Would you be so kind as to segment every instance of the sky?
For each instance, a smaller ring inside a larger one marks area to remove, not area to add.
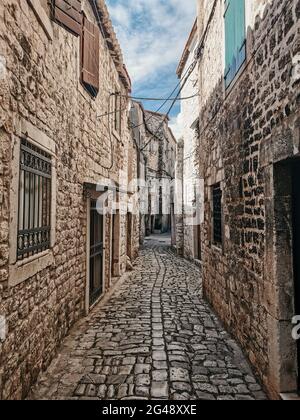
[[[125,62],[133,83],[133,95],[140,97],[156,97],[161,98],[168,97],[178,83],[176,72],[177,67],[196,16],[196,0],[106,0],[117,36],[123,52]],[[172,111],[170,125],[177,137],[180,133],[178,131],[178,115],[180,111],[180,105],[178,102]],[[157,110],[161,103],[144,101],[145,109]],[[168,112],[169,103],[159,112]]]

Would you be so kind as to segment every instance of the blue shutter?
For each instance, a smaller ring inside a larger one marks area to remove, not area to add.
[[[225,7],[226,9],[224,19],[225,17],[225,84],[227,88],[232,81],[245,60],[246,56],[245,29],[245,0],[225,0]]]

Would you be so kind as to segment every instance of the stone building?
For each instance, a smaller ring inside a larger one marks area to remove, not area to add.
[[[149,235],[153,233],[172,233],[173,241],[175,240],[174,199],[175,165],[176,161],[176,140],[171,130],[168,125],[169,119],[167,115],[145,110],[141,103],[133,101],[133,110],[131,116],[131,125],[134,132],[134,137],[140,149],[140,169],[141,187],[140,196],[142,201],[140,207],[143,211],[141,226],[145,224],[145,232],[142,232],[142,236]]]
[[[146,142],[144,147],[147,163],[147,173],[146,178],[149,189],[148,201],[149,203],[149,214],[146,221],[146,230],[148,234],[155,233],[164,233],[171,232],[173,237],[175,228],[174,217],[174,203],[173,184],[175,180],[176,140],[168,124],[170,119],[164,114],[149,111],[145,111]]]
[[[202,249],[203,277],[205,294],[228,328],[240,342],[271,396],[276,398],[283,393],[292,393],[299,389],[299,344],[297,364],[297,342],[292,339],[292,319],[300,310],[300,270],[299,263],[300,199],[299,192],[300,156],[299,147],[300,119],[299,102],[300,6],[298,0],[248,0],[238,1],[198,0],[199,60],[199,78],[200,102],[198,159],[200,166],[200,176],[205,180],[205,218],[202,228]]]
[[[181,230],[176,232],[179,234],[177,242],[177,248],[188,259],[201,261],[201,231],[200,231],[202,208],[202,184],[198,176],[196,153],[198,137],[199,105],[199,98],[197,95],[199,91],[198,80],[198,67],[193,65],[198,47],[198,38],[197,19],[194,24],[183,53],[177,71],[177,75],[181,82],[181,98],[191,98],[181,101],[181,113],[180,118],[182,122],[182,140],[180,145],[183,149],[182,152],[181,169],[182,173],[178,175],[179,188],[182,188],[181,194],[177,196],[182,206],[178,213],[183,213]]]
[[[133,183],[129,188],[127,183],[136,178],[137,163],[128,123],[130,80],[123,63],[122,55],[104,0],[72,1],[2,0],[0,6],[0,316],[5,325],[5,333],[1,332],[0,351],[0,399],[16,399],[25,397],[31,385],[49,364],[59,345],[75,321],[87,313],[111,286],[112,278],[121,275],[126,269],[127,255],[133,259],[137,252],[138,218],[134,217],[136,203],[132,198],[136,192]],[[114,200],[120,205],[113,213]]]
[[[139,210],[139,239],[140,245],[143,245],[146,234],[146,217],[148,210],[148,192],[146,180],[146,172],[147,162],[146,155],[142,149],[145,144],[146,134],[146,129],[144,121],[144,109],[141,103],[136,101],[132,101],[131,106],[130,121],[130,125],[132,132],[133,143],[134,143],[137,149],[137,157],[138,167],[137,172],[138,188],[138,198],[139,202],[138,206]]]

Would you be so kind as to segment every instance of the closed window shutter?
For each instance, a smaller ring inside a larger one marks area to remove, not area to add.
[[[226,43],[225,47],[226,55],[226,68],[225,73],[228,73],[232,67],[234,59],[235,53],[235,11],[234,7],[233,0],[228,0],[226,1],[225,24],[225,31]]]
[[[53,3],[53,17],[55,21],[74,34],[78,36],[81,35],[82,25],[81,2],[81,0],[53,0],[52,5]]]
[[[234,0],[236,4],[235,7],[235,15],[236,29],[235,33],[236,39],[236,71],[239,70],[246,57],[246,47],[245,43],[246,37],[245,11],[245,0]]]
[[[245,60],[246,56],[245,33],[245,0],[225,0],[225,5],[226,9],[225,14],[225,76],[226,86],[227,88],[234,78],[241,66]]]
[[[99,64],[100,56],[99,52],[100,44],[99,46],[100,32],[98,26],[89,21],[84,16],[83,21],[83,27],[81,48],[82,48],[81,56],[82,58],[82,82],[93,96],[96,96],[99,90]]]

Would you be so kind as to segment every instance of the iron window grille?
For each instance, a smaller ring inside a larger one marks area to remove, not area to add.
[[[52,173],[51,156],[47,153],[23,138],[21,142],[20,167],[18,216],[17,260],[24,260],[24,259],[40,253],[50,248],[51,218],[51,181]]]
[[[223,237],[222,232],[222,192],[220,183],[219,183],[213,186],[213,240],[215,245],[222,245],[222,241]]]

